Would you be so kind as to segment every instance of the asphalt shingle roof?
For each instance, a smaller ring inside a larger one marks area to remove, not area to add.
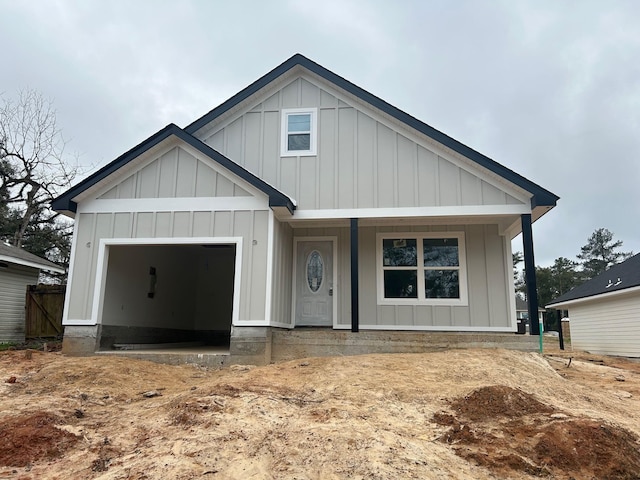
[[[627,289],[640,286],[640,254],[636,254],[622,263],[613,266],[601,274],[553,300],[548,306],[569,301]]]
[[[11,262],[12,258],[17,264],[25,265],[23,264],[28,263],[35,264],[44,269],[48,269],[52,268],[57,270],[61,270],[61,267],[47,260],[30,253],[18,247],[12,246],[0,241],[0,258],[6,262]]]

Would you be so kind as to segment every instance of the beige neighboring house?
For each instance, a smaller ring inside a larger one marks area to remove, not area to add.
[[[66,352],[89,353],[121,343],[198,341],[227,345],[243,361],[270,361],[272,337],[283,331],[353,332],[342,346],[359,338],[385,343],[389,332],[432,332],[456,334],[512,334],[516,329],[511,240],[522,232],[531,239],[531,224],[556,205],[556,195],[406,113],[298,53],[187,127],[168,125],[53,201],[54,209],[76,219],[64,318]],[[532,241],[525,240],[525,258],[533,259]]]
[[[553,300],[546,308],[568,310],[572,348],[594,353],[630,357],[640,357],[640,254],[636,254],[622,263],[612,266],[603,273]]]
[[[64,273],[64,269],[53,263],[30,253],[20,248],[12,246],[0,241],[0,343],[25,342],[25,300],[28,285],[37,285],[40,271],[45,270],[56,273]]]

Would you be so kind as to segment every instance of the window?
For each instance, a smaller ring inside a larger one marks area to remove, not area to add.
[[[466,276],[464,246],[464,235],[460,233],[441,233],[407,234],[390,233],[378,235],[377,245],[378,267],[378,304],[422,304],[467,305]]]
[[[287,109],[282,111],[282,131],[281,156],[295,156],[299,155],[308,156],[316,155],[316,136],[317,126],[316,122],[317,114],[317,109]]]

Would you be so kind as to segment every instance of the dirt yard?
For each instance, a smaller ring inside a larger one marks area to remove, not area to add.
[[[517,479],[534,478],[571,479],[640,479],[640,363],[607,357],[573,353],[534,354],[499,350],[455,350],[437,353],[305,359],[262,367],[233,367],[211,371],[194,366],[175,367],[113,357],[74,358],[29,350],[0,353],[0,479],[301,479]]]

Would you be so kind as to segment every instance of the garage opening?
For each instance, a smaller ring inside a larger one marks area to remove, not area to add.
[[[109,245],[102,309],[99,346],[101,350],[165,347],[191,347],[202,346],[229,347],[233,308],[236,249],[236,244],[216,244],[194,245]]]

